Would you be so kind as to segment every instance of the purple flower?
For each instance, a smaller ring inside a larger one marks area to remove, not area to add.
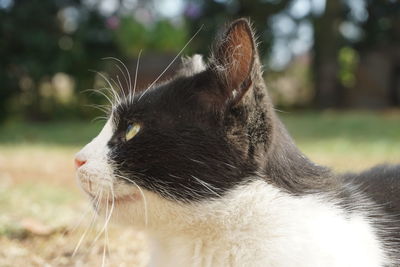
[[[106,27],[112,30],[116,30],[119,26],[120,24],[120,20],[117,16],[114,16],[107,18],[106,23]]]
[[[202,11],[200,5],[199,5],[195,3],[189,3],[186,7],[184,12],[185,16],[186,16],[192,19],[196,19],[197,18],[201,15]]]

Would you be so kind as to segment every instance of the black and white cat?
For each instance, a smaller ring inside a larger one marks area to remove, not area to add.
[[[400,166],[381,166],[360,174],[336,175],[326,168],[313,163],[299,151],[276,115],[266,90],[252,29],[246,19],[239,19],[230,24],[216,42],[211,56],[206,64],[198,54],[184,63],[183,68],[174,79],[153,86],[139,93],[119,96],[102,131],[76,155],[77,173],[81,186],[94,202],[98,201],[97,211],[102,214],[113,205],[112,219],[143,229],[147,232],[152,245],[151,266],[198,266],[353,267],[400,266]]]

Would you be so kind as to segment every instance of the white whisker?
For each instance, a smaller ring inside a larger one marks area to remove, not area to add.
[[[92,247],[93,246],[95,242],[99,239],[104,232],[108,225],[111,218],[111,216],[113,212],[115,204],[114,202],[115,200],[113,196],[112,201],[111,209],[109,211],[109,204],[110,198],[109,200],[110,194],[110,192],[112,192],[112,189],[108,192],[107,193],[106,204],[105,221],[104,225],[100,231],[97,235],[92,243]]]
[[[139,66],[140,59],[142,51],[141,49],[138,55],[136,67],[135,73],[134,86],[133,90],[133,94],[132,98],[129,99],[129,100],[131,103],[135,95],[137,82],[137,78]],[[131,95],[130,93],[129,96]]]
[[[89,225],[85,231],[81,236],[72,254],[72,257],[74,257],[79,249],[84,239],[88,233],[91,228],[94,224],[96,217],[96,213],[94,213],[91,221]],[[103,191],[101,189],[99,196],[100,197],[96,200],[95,200],[97,203],[97,207],[99,206],[100,200],[101,200]]]
[[[98,110],[106,114],[109,114],[110,113],[110,109],[108,105],[104,105],[90,104],[86,104],[83,106],[93,108]]]
[[[120,88],[123,94],[125,99],[127,98],[126,93],[120,80],[118,75],[116,75],[117,80]],[[115,65],[118,67],[120,66]]]
[[[148,223],[148,211],[147,200],[143,191],[139,185],[135,182],[125,177],[120,175],[116,175],[116,176],[129,182],[136,186],[140,193],[143,199],[144,211],[144,218],[145,226],[147,229]]]
[[[100,90],[104,89],[108,89],[106,88],[98,88],[100,89],[95,90],[97,89],[88,89],[81,91],[84,92],[90,92],[99,94],[106,98],[108,102],[109,102],[111,106],[114,106],[114,101],[111,100],[110,97]]]
[[[124,68],[126,72],[128,79],[126,79],[125,74],[124,75],[125,79],[127,80],[128,86],[129,92],[131,91],[132,87],[131,79],[129,70],[128,69],[124,63],[120,60],[118,58],[112,57],[107,57],[102,59],[109,59],[114,60],[120,63]],[[121,71],[123,74],[122,70]]]
[[[112,84],[108,78],[103,74],[100,72],[92,70],[89,70],[95,73],[104,79],[104,80],[108,85],[111,88],[106,88],[104,89],[108,89],[112,92],[114,99],[114,101],[110,101],[111,105],[114,106],[115,106],[115,102],[120,103],[121,101],[120,97],[119,96],[116,92]],[[104,92],[103,94],[105,95]]]
[[[140,96],[138,100],[140,100],[153,85],[158,81],[171,66],[182,53],[184,50],[191,42],[197,35],[202,29],[203,28],[203,24],[199,29],[189,40],[184,46],[173,59],[167,66],[164,70],[148,87]]]
[[[88,215],[92,210],[93,212],[93,208],[90,203],[89,201],[87,208],[78,221],[74,226],[68,229],[69,232],[71,233],[75,231],[81,224],[85,218],[87,214]],[[100,194],[100,190],[99,190],[95,197],[95,198]]]
[[[222,195],[216,192],[220,190],[219,189],[204,181],[192,175],[192,179],[193,177],[198,183],[204,187],[210,192],[215,195],[219,197]]]
[[[119,78],[119,76],[117,73],[116,75],[118,83],[113,79],[111,79],[120,90],[125,98],[126,98],[126,94],[123,86]],[[124,77],[126,84],[128,87],[129,90],[129,86],[128,81],[125,74],[118,64],[114,63],[114,65]],[[112,59],[110,58],[103,58],[103,60],[108,59]]]

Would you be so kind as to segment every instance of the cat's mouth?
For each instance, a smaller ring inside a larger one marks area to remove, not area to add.
[[[125,192],[123,193],[119,190],[115,188],[111,189],[112,185],[106,184],[108,185],[99,185],[99,183],[95,183],[89,179],[84,179],[80,179],[81,188],[89,197],[92,203],[96,206],[104,206],[108,205],[109,206],[113,205],[126,204],[126,203],[139,201],[141,197],[140,196],[139,192],[133,191]]]

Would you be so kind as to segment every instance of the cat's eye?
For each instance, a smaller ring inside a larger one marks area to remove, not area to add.
[[[129,124],[126,130],[125,136],[125,140],[128,141],[137,135],[137,134],[140,130],[141,127],[140,124],[135,123],[133,124]]]

